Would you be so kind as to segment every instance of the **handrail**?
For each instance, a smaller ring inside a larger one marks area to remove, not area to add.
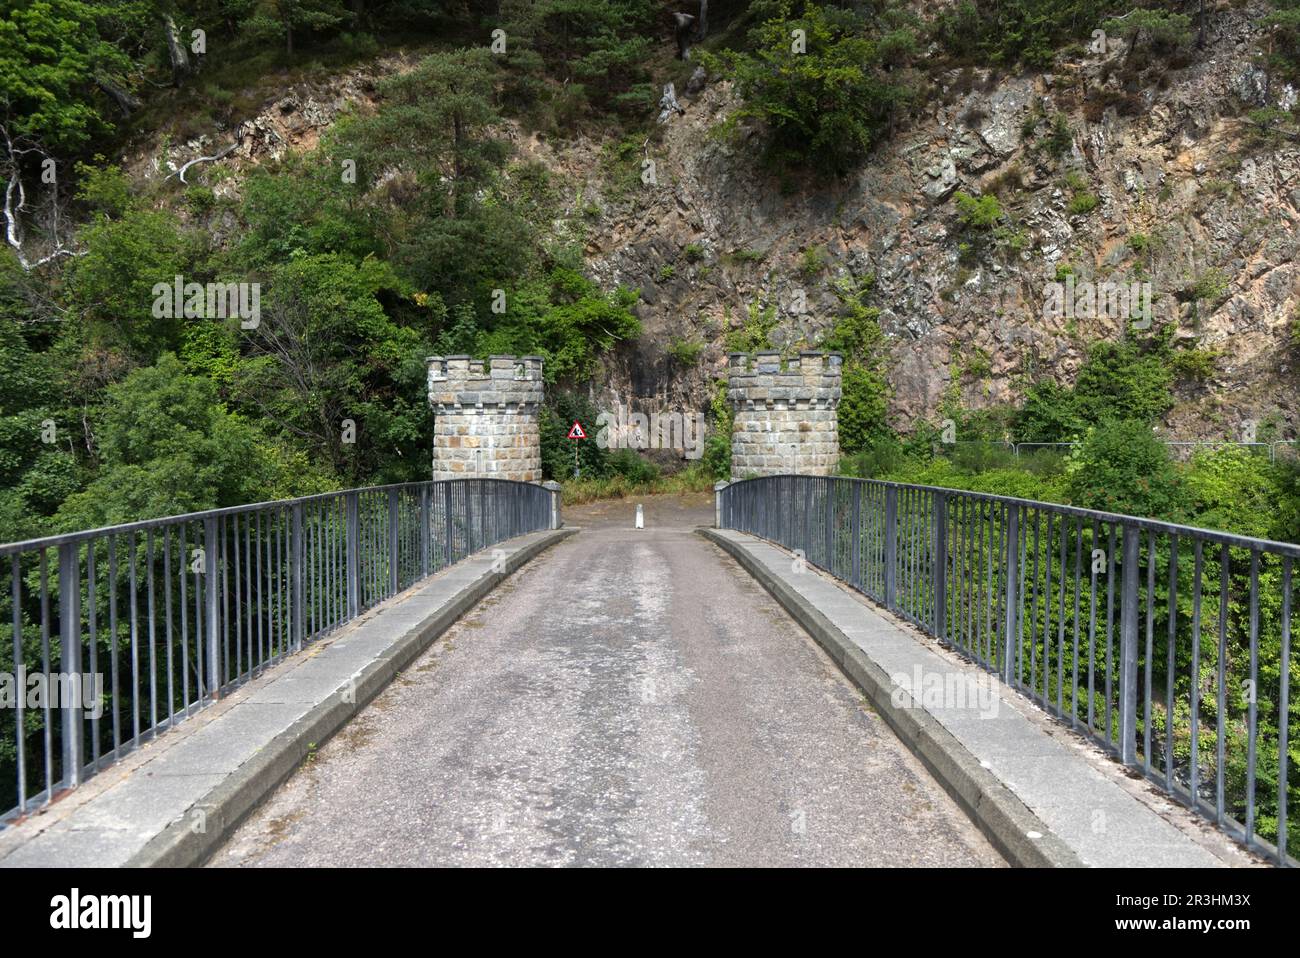
[[[1049,503],[989,493],[920,484],[901,483],[889,480],[866,479],[854,477],[833,477],[838,481],[870,484],[901,489],[911,489],[961,495],[986,501],[1020,506],[1049,507],[1062,514],[1108,522],[1120,522],[1133,525],[1143,530],[1182,534],[1194,534],[1202,538],[1235,547],[1260,549],[1300,559],[1300,544],[1256,538],[1223,531],[1153,519],[1088,509],[1065,504]],[[793,473],[777,476],[757,477],[732,481],[732,486],[747,482],[756,482],[771,478],[794,477]]]
[[[158,528],[167,524],[278,508],[288,505],[311,503],[347,493],[376,492],[414,488],[426,485],[428,481],[409,482],[362,487],[278,500],[271,500],[175,515],[53,535],[32,539],[0,544],[0,557],[37,548],[46,548],[74,542],[81,542],[106,534],[116,534]],[[477,481],[505,483],[513,480],[485,478]],[[518,483],[522,485],[533,485],[529,483]],[[445,481],[465,481],[461,480],[440,480]]]
[[[718,489],[719,525],[776,542],[859,590],[988,670],[1234,837],[1285,865],[1297,864],[1288,850],[1288,812],[1300,796],[1300,771],[1288,760],[1288,737],[1298,705],[1290,697],[1299,546],[1156,520],[998,495],[880,480],[780,475],[736,481]]]
[[[525,533],[553,527],[555,492],[538,484],[483,478],[389,484],[196,512],[56,535],[0,545],[0,659],[12,662],[8,685],[18,696],[0,711],[0,794],[16,797],[0,822],[51,801],[131,750],[207,706],[228,691],[423,578],[479,550]],[[27,689],[34,679],[37,702]]]

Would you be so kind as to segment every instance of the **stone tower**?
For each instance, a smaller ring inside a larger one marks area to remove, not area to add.
[[[828,475],[834,472],[839,459],[837,410],[841,396],[841,355],[805,350],[783,370],[779,352],[729,354],[728,398],[734,411],[731,472],[733,479],[785,473]]]
[[[434,413],[433,479],[496,478],[523,481],[540,481],[542,477],[538,412],[543,398],[542,357],[498,355],[491,356],[485,369],[483,361],[462,356],[428,357],[428,397]]]

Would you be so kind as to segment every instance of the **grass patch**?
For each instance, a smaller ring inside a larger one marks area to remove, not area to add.
[[[619,474],[608,478],[567,480],[562,484],[561,499],[563,505],[577,505],[601,500],[622,499],[637,496],[710,492],[717,478],[701,463],[696,462],[677,473],[648,480],[636,481]]]

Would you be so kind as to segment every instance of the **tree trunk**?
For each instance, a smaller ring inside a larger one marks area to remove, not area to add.
[[[700,8],[696,34],[695,39],[697,43],[701,41],[705,38],[707,27],[707,14],[708,0],[700,0]]]
[[[457,216],[457,201],[463,173],[462,151],[462,143],[464,136],[462,120],[460,115],[456,112],[453,116],[453,170],[452,183],[447,200],[445,215],[450,220],[454,220]]]
[[[129,116],[141,106],[141,101],[124,88],[110,79],[101,77],[96,80],[98,87],[113,99],[124,116]]]
[[[192,75],[192,68],[186,48],[180,37],[179,31],[172,16],[166,14],[164,21],[167,40],[168,52],[172,71],[173,85],[180,86],[183,81]]]

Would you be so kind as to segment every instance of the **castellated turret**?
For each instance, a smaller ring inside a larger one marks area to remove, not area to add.
[[[540,481],[542,477],[540,451],[539,412],[543,397],[542,357],[495,355],[485,362],[460,355],[428,358],[428,398],[434,413],[433,479],[496,478],[523,481]]]
[[[779,352],[730,353],[727,396],[734,412],[731,471],[733,479],[787,473],[827,475],[834,473],[839,459],[837,412],[841,396],[842,356],[807,350],[788,362],[783,370]]]

